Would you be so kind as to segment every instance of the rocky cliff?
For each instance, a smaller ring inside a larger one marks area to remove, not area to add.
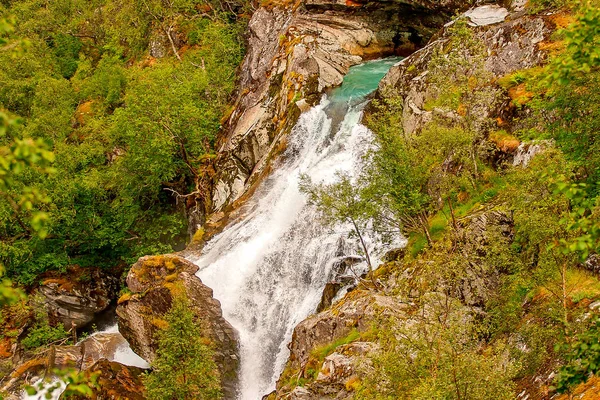
[[[114,274],[110,274],[98,268],[85,268],[71,267],[67,273],[49,273],[42,277],[42,282],[37,292],[42,295],[43,302],[52,321],[63,323],[66,329],[73,327],[79,328],[91,322],[95,315],[105,310],[114,299],[118,291],[118,280]]]

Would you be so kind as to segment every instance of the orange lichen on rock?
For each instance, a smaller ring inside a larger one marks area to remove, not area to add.
[[[78,125],[81,126],[85,125],[88,119],[94,115],[93,110],[93,103],[95,103],[91,100],[83,103],[78,106],[75,112],[75,119]]]
[[[130,293],[126,293],[122,295],[121,295],[117,302],[117,304],[121,304],[125,302],[130,300],[132,298],[132,294]]]
[[[586,382],[579,385],[575,388],[571,394],[563,394],[556,398],[556,400],[567,400],[571,399],[584,400],[595,400],[600,399],[600,378],[595,376]]]
[[[516,151],[520,145],[520,141],[515,137],[503,131],[499,131],[491,134],[489,138],[491,142],[495,144],[497,148],[504,152],[511,153]]]
[[[567,27],[570,25],[575,22],[575,18],[570,14],[566,12],[562,12],[560,13],[554,14],[549,17],[550,21],[557,27],[555,28],[562,29]]]
[[[142,68],[146,68],[154,66],[156,64],[157,60],[155,57],[149,56],[148,56],[140,63],[140,67]]]
[[[345,4],[349,7],[361,7],[363,4],[360,3],[352,0],[346,0]]]
[[[12,349],[12,343],[10,339],[6,338],[0,342],[0,358],[8,358],[12,356],[11,347]]]
[[[48,360],[45,358],[36,358],[28,361],[22,364],[17,368],[13,371],[12,376],[14,377],[18,377],[22,375],[27,372],[38,369],[47,368]]]
[[[551,41],[549,42],[541,42],[537,45],[539,49],[548,53],[551,55],[555,55],[559,53],[564,50],[566,46],[564,41]]]
[[[513,103],[520,106],[526,104],[533,99],[534,93],[528,91],[525,84],[521,84],[514,87],[510,88],[508,92],[509,96],[513,101]]]
[[[44,280],[42,284],[44,285],[57,284],[60,290],[62,290],[68,292],[72,292],[74,288],[74,284],[73,281],[68,280],[65,278],[51,278]]]

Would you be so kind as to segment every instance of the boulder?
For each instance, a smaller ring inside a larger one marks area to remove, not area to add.
[[[79,328],[91,322],[97,314],[105,310],[116,296],[119,285],[116,277],[98,268],[87,268],[71,267],[65,274],[50,273],[43,276],[42,285],[35,291],[40,294],[52,322],[61,322],[68,331],[73,326]]]
[[[119,320],[119,330],[130,344],[132,349],[143,358],[150,363],[155,359],[157,347],[155,334],[164,324],[164,316],[170,309],[175,295],[182,295],[188,298],[193,312],[201,322],[205,335],[214,342],[216,351],[215,360],[221,373],[223,388],[227,398],[233,398],[236,389],[238,362],[237,332],[223,317],[219,301],[213,298],[212,289],[204,285],[199,278],[194,275],[198,269],[196,265],[176,255],[142,257],[132,267],[127,276],[127,286],[133,293],[120,299],[116,310]]]

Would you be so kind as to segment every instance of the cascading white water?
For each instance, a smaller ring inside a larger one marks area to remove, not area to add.
[[[239,331],[241,361],[239,398],[243,400],[256,400],[272,390],[288,356],[287,346],[294,327],[317,308],[325,284],[336,276],[334,266],[345,250],[345,256],[356,255],[357,243],[347,238],[352,227],[341,225],[330,228],[324,227],[314,207],[308,205],[306,197],[299,189],[300,174],[306,174],[315,182],[332,182],[338,170],[351,174],[357,173],[362,158],[371,141],[371,132],[359,122],[366,102],[366,95],[374,90],[382,77],[398,59],[387,59],[367,63],[352,68],[341,87],[335,90],[318,105],[302,115],[290,135],[289,145],[271,176],[263,182],[247,204],[244,218],[229,225],[206,245],[201,256],[188,258],[199,266],[198,275],[206,285],[214,289],[214,297],[221,301],[224,317]]]

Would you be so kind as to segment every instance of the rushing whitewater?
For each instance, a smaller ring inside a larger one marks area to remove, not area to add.
[[[300,174],[306,174],[315,182],[332,182],[338,170],[352,175],[357,172],[362,158],[371,141],[371,132],[359,123],[366,102],[366,96],[376,88],[379,81],[398,59],[387,59],[366,63],[352,68],[340,88],[336,89],[317,106],[303,114],[290,135],[288,147],[271,176],[263,182],[246,206],[244,218],[229,225],[206,245],[200,258],[190,257],[199,267],[198,275],[206,285],[213,288],[215,297],[221,301],[224,317],[239,331],[241,361],[239,398],[243,400],[256,400],[272,390],[288,356],[287,346],[294,327],[317,308],[325,284],[342,271],[335,271],[334,265],[344,256],[357,255],[358,247],[354,240],[348,239],[351,227],[342,225],[331,228],[323,226],[315,209],[308,205],[306,197],[299,189]]]

